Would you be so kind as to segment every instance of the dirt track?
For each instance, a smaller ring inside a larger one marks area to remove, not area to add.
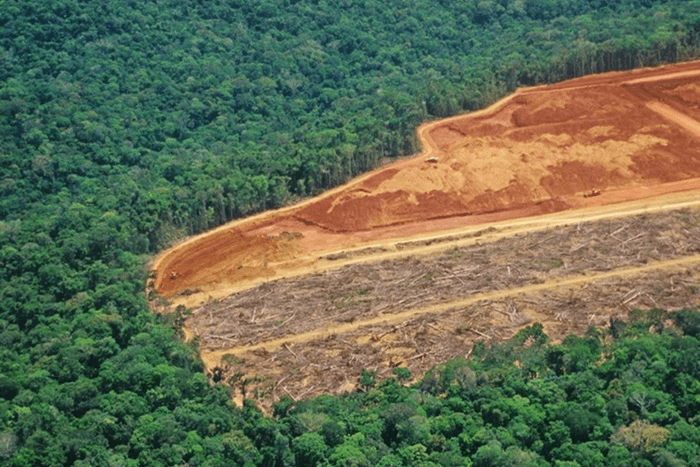
[[[274,401],[284,390],[295,398],[352,387],[361,368],[374,368],[385,374],[393,365],[407,365],[417,374],[447,357],[468,353],[474,340],[507,337],[527,322],[540,321],[555,335],[584,330],[587,324],[602,324],[612,314],[626,312],[631,305],[676,307],[680,302],[645,292],[620,298],[621,291],[638,290],[632,282],[665,291],[675,276],[685,288],[670,294],[680,300],[692,300],[698,275],[697,238],[694,221],[686,225],[677,216],[698,219],[695,211],[675,213],[676,227],[692,234],[670,241],[685,245],[681,251],[658,249],[675,233],[674,226],[652,242],[651,257],[641,249],[633,256],[626,250],[602,273],[580,261],[581,270],[564,278],[537,277],[536,268],[517,264],[521,255],[501,257],[501,274],[523,271],[518,283],[498,282],[498,288],[446,286],[454,295],[435,296],[433,277],[445,268],[445,252],[488,245],[487,252],[528,232],[528,239],[582,222],[599,221],[591,231],[602,238],[611,221],[625,224],[627,216],[700,205],[700,123],[700,62],[666,68],[587,77],[547,87],[523,89],[483,111],[430,123],[418,129],[425,153],[378,170],[323,195],[288,208],[238,221],[194,238],[161,254],[153,265],[158,277],[152,285],[173,303],[197,308],[186,329],[199,337],[206,366],[259,400]],[[301,292],[316,277],[330,277],[352,267],[422,259],[439,265],[422,297],[404,289],[408,301],[373,316],[381,297],[398,293],[374,277],[378,295],[366,306],[371,285],[358,286],[335,299],[332,292],[369,276],[365,271],[315,289],[322,297],[313,312],[327,315],[325,320],[302,311],[311,305],[309,293],[297,292],[278,302],[263,298],[281,284]],[[582,296],[586,288],[625,306],[599,307],[598,314],[561,306],[561,295]],[[338,299],[350,322],[334,319]],[[250,296],[258,305],[227,305]],[[548,300],[559,304],[560,314],[548,312]],[[330,373],[342,375],[343,381],[327,380]],[[368,309],[360,314],[353,308],[358,302]],[[568,243],[559,235],[552,248]],[[599,196],[583,197],[595,189],[603,190]],[[171,271],[179,273],[175,280],[168,277]],[[473,309],[467,320],[463,310]]]

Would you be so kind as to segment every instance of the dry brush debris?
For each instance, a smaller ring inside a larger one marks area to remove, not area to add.
[[[642,266],[652,261],[668,260],[700,253],[700,217],[696,211],[677,212],[574,225],[502,239],[492,243],[451,249],[440,254],[423,257],[414,256],[398,259],[352,265],[326,273],[261,284],[254,288],[205,305],[195,310],[187,325],[199,335],[202,348],[214,348],[247,345],[343,323],[357,321],[498,290],[504,290],[592,273]]]
[[[700,210],[680,211],[577,224],[448,250],[438,254],[351,265],[330,272],[262,284],[257,287],[205,305],[193,311],[185,324],[200,340],[202,351],[230,356],[217,366],[218,376],[248,396],[269,404],[285,393],[296,399],[322,393],[336,393],[354,388],[363,368],[377,371],[380,378],[390,376],[394,366],[406,366],[417,376],[449,358],[467,355],[475,341],[507,339],[525,325],[539,321],[553,340],[571,333],[582,333],[591,325],[605,325],[612,316],[624,318],[632,308],[678,308],[699,303],[700,261],[666,269],[663,262],[700,254]],[[468,306],[451,306],[458,301],[473,298]],[[259,344],[275,340],[279,344],[266,347]],[[321,329],[323,338],[312,334]]]

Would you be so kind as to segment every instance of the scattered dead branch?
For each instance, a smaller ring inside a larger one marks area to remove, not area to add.
[[[483,293],[516,289],[529,285],[607,271],[638,267],[658,261],[675,259],[700,253],[700,210],[683,210],[593,223],[581,223],[552,230],[505,238],[491,243],[451,249],[439,254],[351,265],[326,273],[267,283],[195,310],[185,324],[199,336],[202,349],[235,348],[289,336],[289,341],[278,349],[244,352],[235,356],[245,361],[246,375],[267,375],[272,382],[255,383],[271,385],[262,404],[271,404],[284,392],[295,400],[317,394],[342,392],[353,389],[363,368],[377,368],[379,378],[392,376],[391,369],[398,365],[408,366],[415,376],[450,358],[469,354],[475,341],[507,339],[528,323],[541,322],[551,339],[560,339],[570,333],[582,333],[591,325],[605,325],[611,316],[625,316],[630,309],[658,307],[673,309],[700,303],[700,265],[629,276],[611,276],[602,280],[556,287],[539,292],[481,301],[467,307],[443,310],[437,315],[419,315],[398,324],[374,324],[321,339],[295,342],[294,335],[319,329],[331,330],[343,323],[356,322],[453,301]],[[240,367],[225,364],[226,379],[241,371]]]

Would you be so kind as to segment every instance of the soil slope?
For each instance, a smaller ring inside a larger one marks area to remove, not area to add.
[[[191,306],[273,279],[329,267],[321,263],[320,256],[395,238],[415,236],[491,222],[642,199],[666,193],[700,189],[700,123],[700,61],[666,67],[587,77],[550,86],[522,89],[485,110],[427,124],[418,130],[425,151],[419,156],[389,165],[303,203],[232,223],[193,238],[161,254],[152,265],[157,275],[151,286],[168,299]],[[600,196],[585,196],[599,190]]]

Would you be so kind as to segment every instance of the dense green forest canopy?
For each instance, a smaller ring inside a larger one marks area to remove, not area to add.
[[[2,173],[0,216],[14,220],[38,205],[59,205],[66,210],[78,199],[87,211],[116,212],[137,230],[134,241],[145,252],[164,247],[175,235],[200,231],[231,219],[320,191],[376,166],[382,159],[416,152],[415,128],[422,121],[484,106],[518,86],[557,81],[592,72],[652,65],[697,56],[699,1],[522,0],[430,2],[424,0],[315,2],[311,1],[241,2],[177,0],[107,2],[61,0],[49,2],[2,2],[0,9],[0,142]]]
[[[312,195],[391,158],[416,152],[415,127],[422,121],[484,106],[518,86],[550,82],[590,73],[694,58],[700,55],[700,0],[494,0],[453,2],[416,0],[376,1],[120,1],[57,0],[49,2],[4,0],[0,2],[0,462],[4,465],[271,465],[362,465],[454,465],[458,456],[465,465],[492,465],[515,455],[521,464],[586,465],[598,452],[643,462],[697,463],[695,420],[697,386],[692,357],[680,361],[673,353],[694,350],[695,339],[665,334],[657,350],[656,334],[615,361],[616,371],[594,365],[603,349],[600,339],[571,340],[575,350],[541,350],[547,357],[533,373],[551,379],[511,376],[513,364],[494,371],[470,362],[481,392],[450,393],[453,383],[433,375],[411,390],[391,381],[369,391],[292,406],[281,404],[277,418],[264,418],[254,407],[232,408],[225,386],[210,386],[196,357],[196,346],[179,343],[173,318],[151,316],[144,300],[144,258],[180,238],[240,216]],[[574,404],[574,413],[592,413],[587,429],[553,417],[559,409],[526,415],[514,426],[515,414],[538,397],[553,403]],[[565,383],[574,369],[590,379],[592,403]],[[622,374],[643,375],[651,367],[652,382],[623,379]],[[642,437],[642,444],[625,441],[624,427]],[[549,399],[529,393],[528,384],[549,392]],[[633,367],[638,352],[643,352],[645,368]],[[500,374],[515,381],[501,387],[495,375]],[[369,372],[362,380],[369,389],[375,384]],[[676,407],[666,415],[655,415],[661,407]],[[567,358],[584,362],[570,370]]]

